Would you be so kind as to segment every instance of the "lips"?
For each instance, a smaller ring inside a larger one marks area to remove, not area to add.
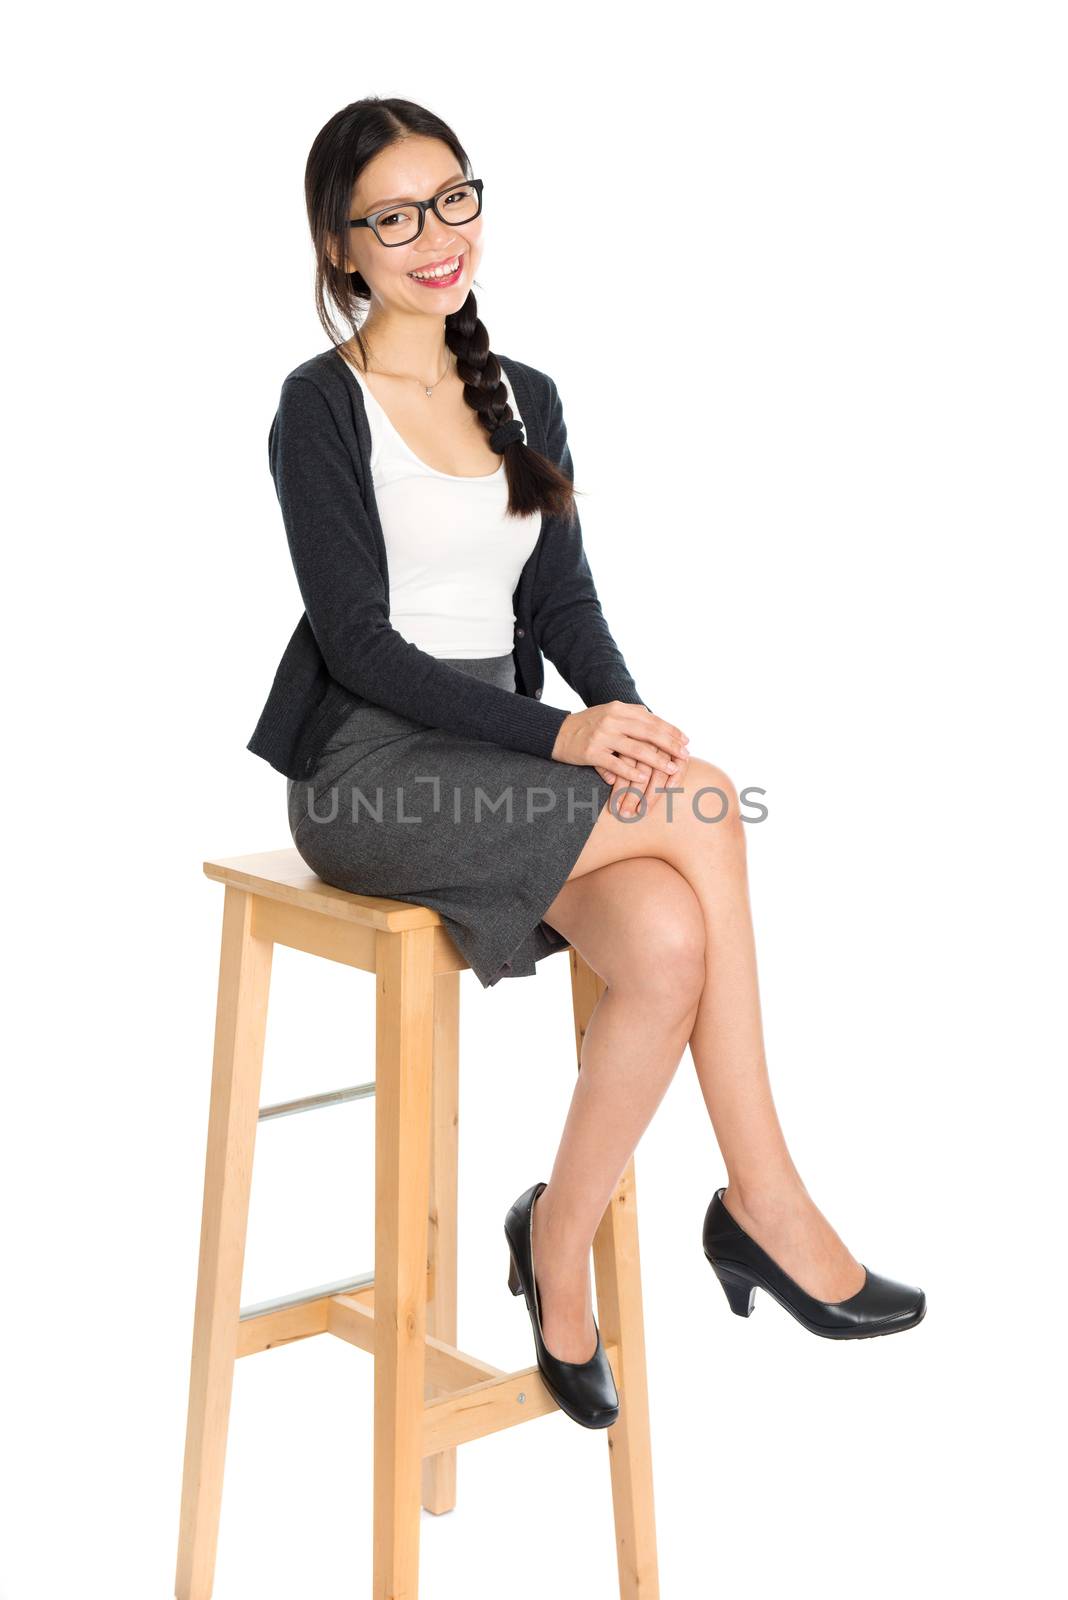
[[[436,278],[414,278],[411,271],[407,274],[412,281],[432,286],[437,285],[445,286],[455,283],[463,273],[465,262],[465,252],[461,251],[433,263],[429,263],[424,267],[416,270],[423,272],[428,272],[455,259],[458,263],[456,271],[449,275]]]
[[[428,271],[447,264],[461,256],[462,252],[454,252],[449,256],[427,264],[422,268],[412,270]]]

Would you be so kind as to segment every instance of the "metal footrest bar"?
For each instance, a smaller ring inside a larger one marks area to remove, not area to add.
[[[359,1276],[299,1291],[270,1300],[241,1308],[239,1314],[239,1321],[267,1314],[311,1301],[365,1287],[374,1283],[374,1272],[369,1272]]]
[[[337,1105],[361,1098],[375,1096],[375,1082],[373,1081],[341,1090],[331,1091],[259,1108],[258,1121]]]

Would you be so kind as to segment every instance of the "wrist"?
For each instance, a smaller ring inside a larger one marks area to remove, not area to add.
[[[564,759],[562,752],[568,740],[570,724],[574,718],[575,713],[567,713],[561,722],[554,741],[552,754],[555,759]]]

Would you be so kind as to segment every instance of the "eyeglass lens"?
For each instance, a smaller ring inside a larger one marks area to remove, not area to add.
[[[378,216],[377,231],[384,243],[401,244],[415,238],[420,230],[420,209],[415,206],[400,206]],[[479,198],[477,189],[470,185],[462,185],[437,196],[437,209],[447,221],[459,224],[472,220],[479,212]]]

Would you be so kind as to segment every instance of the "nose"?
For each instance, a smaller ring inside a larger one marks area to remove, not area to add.
[[[427,217],[422,225],[422,231],[416,243],[435,259],[439,256],[448,256],[449,251],[463,250],[465,244],[464,229],[452,226],[451,222],[443,222],[436,211],[427,210]]]
[[[451,249],[457,247],[457,237],[451,226],[441,221],[432,210],[428,210],[422,234],[417,242],[423,250],[429,253],[445,255]]]

